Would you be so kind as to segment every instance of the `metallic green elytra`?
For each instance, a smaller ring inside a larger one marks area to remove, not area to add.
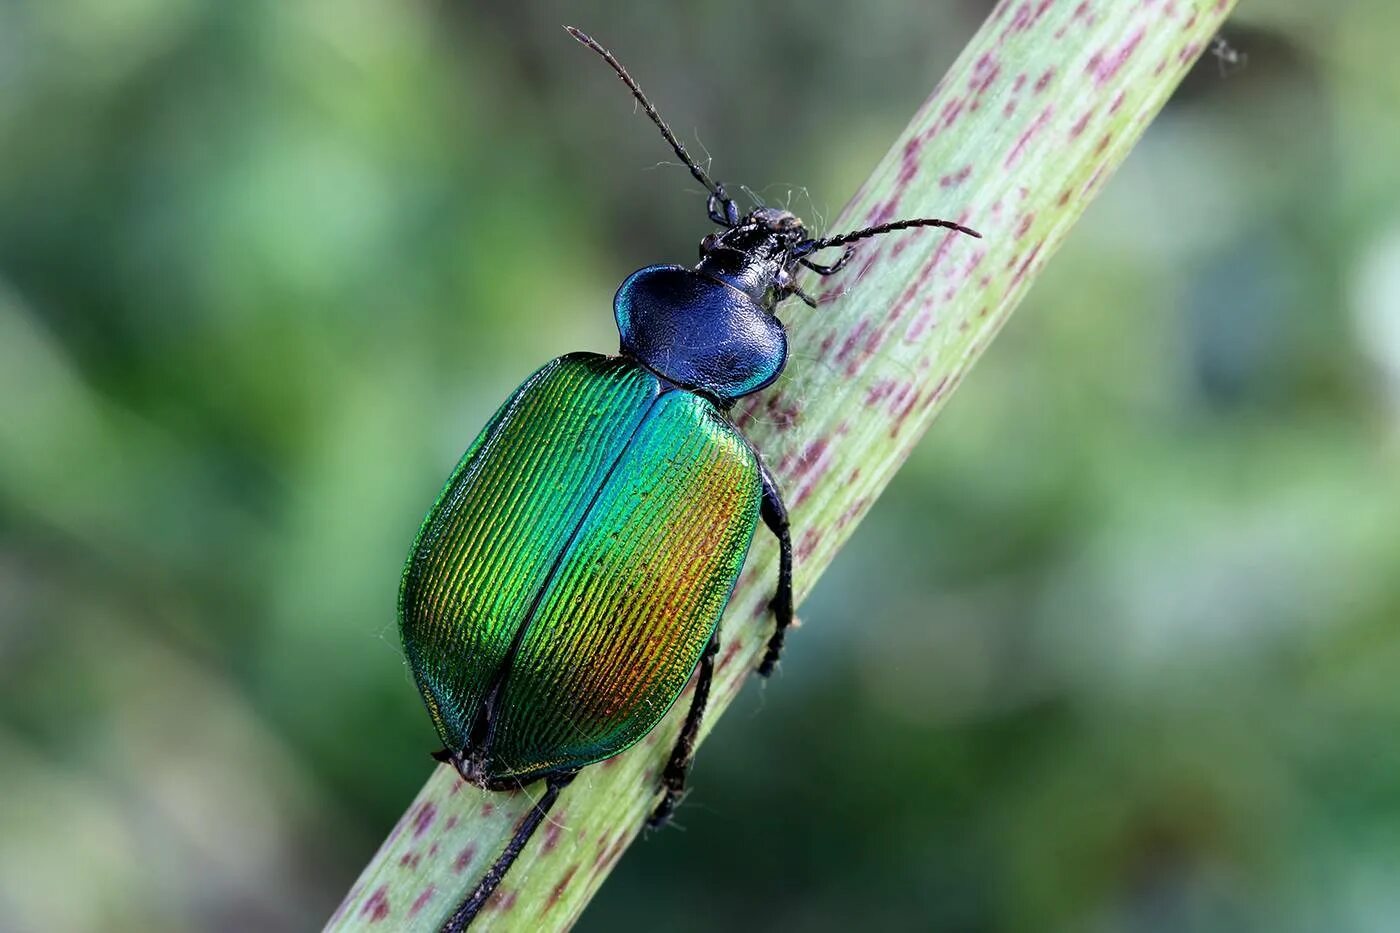
[[[760,516],[760,468],[748,446],[711,401],[670,386],[628,358],[574,354],[552,361],[527,380],[496,414],[460,462],[420,530],[403,577],[400,602],[402,634],[408,660],[448,754],[469,780],[490,787],[514,786],[558,771],[571,771],[619,753],[647,734],[674,703],[700,661],[736,581]]]

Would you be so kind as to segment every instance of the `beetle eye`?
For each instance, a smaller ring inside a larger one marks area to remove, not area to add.
[[[703,258],[718,245],[720,237],[717,233],[710,233],[701,240],[699,246],[699,253],[701,258]]]

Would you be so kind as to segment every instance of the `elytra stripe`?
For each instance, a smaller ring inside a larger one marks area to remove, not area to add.
[[[760,494],[756,462],[744,441],[701,397],[674,391],[663,396],[636,435],[546,587],[511,663],[493,749],[501,775],[531,774],[550,767],[583,765],[622,750],[650,730],[683,689],[728,599],[756,526]]]

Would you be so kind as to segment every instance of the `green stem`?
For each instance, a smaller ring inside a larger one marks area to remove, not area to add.
[[[795,533],[797,596],[805,595],[1009,315],[1084,209],[1122,160],[1228,15],[1234,0],[1003,0],[832,228],[840,231],[904,217],[943,216],[980,229],[982,241],[943,231],[905,232],[865,243],[849,269],[825,282],[803,282],[825,305],[819,313],[788,312],[792,364],[781,383],[736,410],[736,421],[767,459],[787,497]],[[657,779],[687,705],[683,698],[663,725],[631,751],[584,771],[566,792],[473,927],[481,931],[567,929],[638,832],[657,797]],[[451,769],[439,766],[361,875],[327,928],[435,929],[483,874],[543,786],[516,793],[488,793],[463,784]],[[766,607],[776,578],[777,551],[770,537],[760,532],[723,624],[724,641],[702,737],[750,676],[772,627]]]

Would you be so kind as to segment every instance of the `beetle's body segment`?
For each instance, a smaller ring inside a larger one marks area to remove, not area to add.
[[[409,661],[449,756],[467,778],[488,787],[515,786],[553,773],[569,772],[619,753],[649,732],[679,696],[709,642],[740,571],[758,521],[761,498],[760,470],[752,450],[707,399],[675,388],[627,358],[572,354],[546,364],[509,399],[468,451],[423,525],[405,570],[400,601],[402,631]]]
[[[623,350],[679,386],[719,399],[732,399],[760,390],[777,378],[787,360],[787,334],[773,313],[731,283],[697,270],[675,265],[655,265],[636,271],[621,284],[615,302],[615,313]]]

